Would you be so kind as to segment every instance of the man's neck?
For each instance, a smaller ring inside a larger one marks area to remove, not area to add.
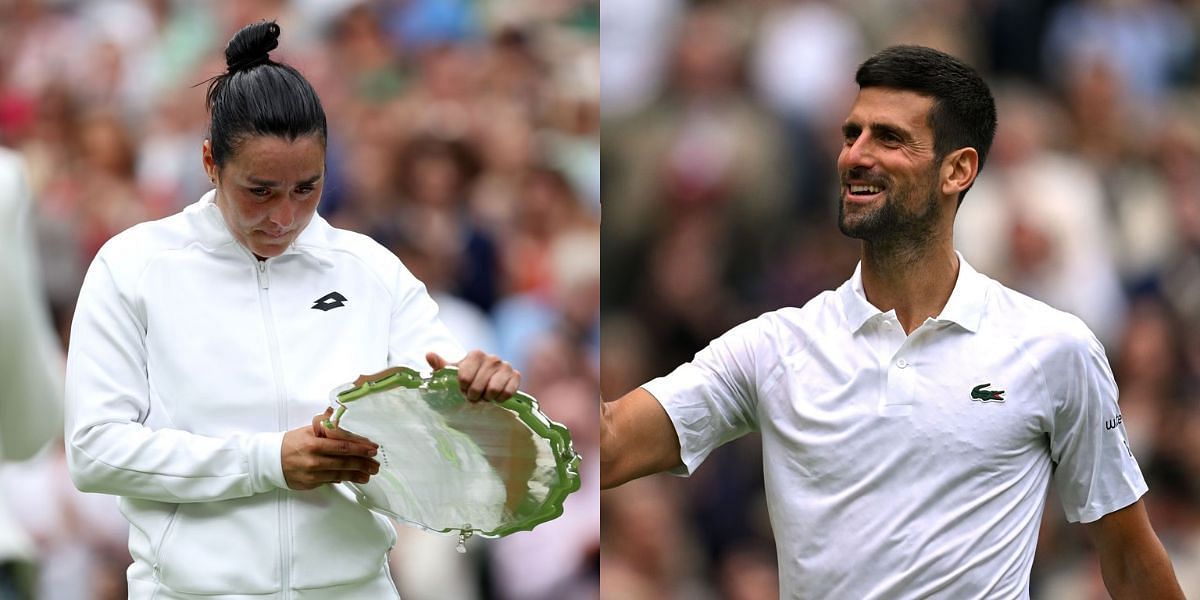
[[[901,245],[863,241],[862,246],[862,278],[864,291],[869,302],[881,311],[894,310],[905,332],[909,334],[929,318],[940,314],[951,294],[956,283],[959,271],[959,261],[953,247],[952,237],[945,240],[936,239],[922,245]]]

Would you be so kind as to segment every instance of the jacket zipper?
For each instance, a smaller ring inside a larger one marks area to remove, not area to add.
[[[260,304],[268,336],[268,345],[276,392],[278,425],[281,431],[287,429],[287,415],[286,396],[284,392],[282,369],[280,361],[278,342],[269,296],[269,274],[267,260],[257,260],[257,278]],[[279,498],[278,511],[281,568],[281,591],[284,598],[290,598],[290,570],[291,566],[290,537],[290,497],[286,490],[281,489],[276,491]]]
[[[172,512],[162,533],[153,549],[154,561],[152,565],[152,572],[156,585],[152,597],[157,597],[159,589],[162,584],[160,562],[162,547],[170,533],[177,519],[180,508],[181,507],[177,504]]]

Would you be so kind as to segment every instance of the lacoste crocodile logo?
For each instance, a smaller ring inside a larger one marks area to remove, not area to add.
[[[327,294],[316,300],[311,308],[325,312],[336,308],[344,306],[347,301],[345,297],[338,292],[334,291]]]
[[[984,383],[974,387],[971,392],[971,399],[983,402],[1004,402],[1003,394],[1006,392],[1003,390],[991,390],[983,389],[990,386],[990,383]]]

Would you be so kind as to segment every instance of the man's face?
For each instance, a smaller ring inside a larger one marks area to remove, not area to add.
[[[869,241],[926,236],[940,220],[941,206],[938,192],[939,169],[934,160],[934,137],[926,119],[933,106],[933,99],[912,92],[872,87],[860,91],[843,126],[844,143],[837,162],[840,178],[839,227],[846,236]]]
[[[204,165],[217,187],[216,202],[230,230],[239,243],[261,258],[279,256],[290,246],[312,219],[323,190],[325,147],[318,135],[306,135],[291,141],[275,135],[256,135],[245,138],[220,169],[212,162],[210,142],[204,142]]]

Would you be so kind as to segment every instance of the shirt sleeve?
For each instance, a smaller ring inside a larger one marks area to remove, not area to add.
[[[708,346],[696,354],[692,361],[681,365],[668,375],[649,381],[642,387],[657,399],[669,416],[679,439],[683,469],[674,474],[691,475],[714,449],[757,429],[757,373],[755,345],[760,337],[761,318],[737,326],[711,342]]]
[[[75,313],[67,361],[66,394],[68,408],[65,430],[68,468],[79,490],[166,502],[203,502],[245,497],[287,486],[281,468],[280,451],[284,432],[237,434],[222,439],[171,428],[151,429],[144,424],[152,408],[149,391],[144,324],[132,295],[118,284],[102,249],[85,276]]]
[[[1101,343],[1089,332],[1072,344],[1061,359],[1062,364],[1046,370],[1049,376],[1058,380],[1050,386],[1057,390],[1050,436],[1051,456],[1054,466],[1054,481],[1066,515],[1071,522],[1091,522],[1133,503],[1147,491],[1148,487],[1129,446],[1118,402],[1118,391]]]
[[[401,264],[398,269],[391,319],[388,364],[394,366],[407,366],[423,372],[430,368],[425,358],[426,352],[434,352],[451,362],[459,361],[466,353],[438,316],[439,307],[427,292],[426,287]]]
[[[36,258],[31,212],[32,202],[21,162],[11,151],[0,149],[0,257],[0,289],[5,303],[0,308],[0,376],[3,388],[0,399],[0,456],[7,460],[22,460],[30,458],[61,431],[63,406],[62,391],[62,353],[53,331],[42,290]]]

